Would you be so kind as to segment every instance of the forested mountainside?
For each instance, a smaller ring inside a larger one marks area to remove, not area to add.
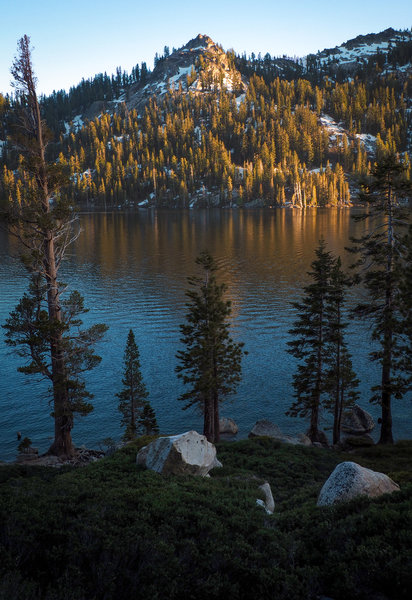
[[[348,205],[357,189],[358,178],[367,174],[371,164],[388,152],[399,152],[410,170],[412,103],[412,33],[389,29],[381,33],[360,36],[340,46],[300,59],[237,55],[231,50],[226,52],[207,36],[200,35],[178,50],[165,48],[163,56],[155,56],[155,68],[150,72],[144,63],[135,67],[130,75],[118,68],[115,76],[99,75],[66,92],[57,92],[41,101],[44,116],[52,133],[48,148],[49,158],[67,166],[71,182],[66,191],[73,200],[101,206],[137,204],[174,207],[275,205],[320,206]],[[18,153],[6,140],[13,116],[13,99],[0,97],[1,191],[3,200],[22,199],[31,189],[30,175],[21,171]]]

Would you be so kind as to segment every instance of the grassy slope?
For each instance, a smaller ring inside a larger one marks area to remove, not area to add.
[[[412,442],[401,442],[393,447],[374,447],[353,456],[320,449],[285,446],[268,438],[219,444],[218,455],[225,467],[214,470],[210,479],[183,477],[168,478],[135,467],[135,448],[129,447],[113,456],[81,469],[57,470],[14,465],[0,468],[0,574],[0,600],[70,600],[148,598],[153,599],[204,598],[297,600],[315,598],[322,594],[338,599],[407,599],[412,591],[412,518]],[[344,460],[354,460],[365,466],[387,473],[403,487],[401,492],[372,501],[365,498],[332,508],[316,508],[316,499],[322,485],[336,464]],[[276,515],[268,516],[256,503],[259,483],[269,480],[276,503]]]

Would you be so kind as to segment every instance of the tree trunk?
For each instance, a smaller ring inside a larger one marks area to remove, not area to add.
[[[340,400],[338,418],[338,424],[339,440],[337,441],[340,441],[341,427],[343,411],[344,403],[345,387],[342,383],[341,385],[340,394]]]
[[[382,370],[382,374],[381,387],[382,391],[381,402],[381,430],[379,444],[393,444],[392,424],[391,405],[391,392],[390,388],[391,382],[391,364],[392,354],[391,350],[392,340],[392,332],[388,325],[388,329],[385,334],[384,345],[384,352]]]
[[[319,410],[321,390],[322,380],[322,375],[323,363],[322,359],[323,343],[323,308],[320,313],[318,337],[319,346],[317,356],[317,373],[316,386],[312,396],[312,400],[310,420],[310,424],[308,432],[308,436],[312,442],[320,442],[320,436],[318,427],[319,417]]]
[[[136,436],[136,425],[135,402],[135,391],[134,386],[133,369],[133,365],[131,365],[131,382],[130,405],[130,418],[131,434],[134,439]]]
[[[71,430],[73,426],[73,421],[67,387],[67,376],[63,348],[62,331],[60,327],[62,320],[59,285],[57,277],[57,265],[53,232],[47,229],[44,232],[44,241],[43,246],[44,250],[43,271],[47,287],[47,298],[48,314],[51,327],[50,347],[55,427],[55,439],[47,453],[55,455],[69,457],[73,456],[74,452],[71,435]],[[46,214],[50,212],[50,203],[42,128],[39,106],[36,98],[36,114],[40,160],[37,182],[42,192],[42,203],[43,209]]]
[[[340,414],[341,416],[340,397],[341,397],[340,390],[342,386],[341,367],[341,347],[340,330],[338,329],[337,351],[336,362],[336,380],[335,401],[334,412],[333,435],[333,445],[337,444],[340,440]],[[341,318],[340,307],[338,304],[337,311],[338,311],[337,318],[338,316],[337,324],[340,328],[341,324]],[[343,403],[343,397],[342,400]]]
[[[340,417],[339,419],[341,413],[340,408],[340,388],[338,384],[336,387],[336,391],[334,411],[333,435],[333,445],[337,444],[340,440]]]
[[[218,395],[216,392],[214,395],[214,405],[213,409],[214,415],[213,414],[214,420],[214,438],[213,442],[217,444],[220,440],[220,436],[219,415],[219,402]]]
[[[389,183],[388,190],[388,230],[387,245],[386,286],[384,313],[384,331],[382,369],[381,390],[382,390],[381,403],[381,417],[382,421],[380,438],[378,443],[383,444],[393,444],[391,405],[391,378],[393,329],[392,331],[393,305],[393,251],[394,241],[392,211],[392,191]]]
[[[55,422],[55,439],[48,452],[60,456],[72,456],[74,452],[71,436],[73,421],[70,401],[63,343],[63,333],[59,286],[57,278],[58,264],[55,245],[56,233],[51,223],[54,219],[49,219],[50,203],[53,192],[45,154],[46,145],[39,103],[36,92],[36,80],[32,68],[29,36],[23,36],[19,43],[19,54],[14,61],[11,72],[15,80],[18,92],[17,97],[21,94],[25,107],[20,125],[27,139],[23,147],[30,160],[36,182],[39,219],[36,223],[36,233],[40,232],[43,249],[41,261],[37,256],[38,247],[34,248],[32,270],[39,273],[45,280],[47,291],[47,304],[49,323],[48,343],[51,357],[51,374],[48,374],[52,382],[54,407],[53,414]]]
[[[307,435],[312,442],[319,442],[320,440],[319,432],[318,428],[319,412],[319,395],[315,396],[314,394],[312,401],[312,405],[310,417],[310,422],[309,429]]]
[[[65,415],[57,416],[55,413],[54,424],[55,437],[53,442],[46,454],[58,456],[61,458],[70,458],[74,456],[74,449],[71,434],[73,423],[72,417]],[[56,402],[56,397],[54,403],[55,404],[63,404],[63,402]]]
[[[213,357],[213,373],[214,377],[215,387],[213,394],[213,409],[214,431],[214,437],[213,442],[215,443],[219,442],[220,438],[219,413],[219,394],[217,389],[218,373],[216,358],[214,352]]]
[[[62,333],[59,327],[62,321],[54,246],[54,241],[52,235],[47,235],[44,244],[45,257],[44,268],[47,284],[47,299],[49,319],[52,326],[52,330],[50,342],[52,373],[55,431],[55,439],[47,453],[51,454],[69,457],[73,456],[74,452],[71,435],[71,430],[73,426],[73,421],[67,387],[67,377],[63,350]]]
[[[213,399],[210,393],[205,395],[203,404],[204,408],[204,426],[203,435],[205,435],[208,441],[214,443],[214,420]]]

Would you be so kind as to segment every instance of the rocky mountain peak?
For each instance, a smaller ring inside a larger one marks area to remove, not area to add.
[[[179,91],[185,93],[200,93],[218,91],[224,88],[237,94],[243,93],[246,88],[246,82],[242,80],[240,73],[230,64],[225,51],[208,36],[203,34],[199,34],[185,45],[166,56],[159,59],[149,79],[144,85],[138,84],[132,88],[130,93],[129,108],[141,108],[152,96],[161,97],[169,91]]]
[[[187,43],[183,48],[184,49],[191,50],[195,48],[206,48],[216,45],[213,41],[209,36],[201,34],[198,34],[198,35]]]

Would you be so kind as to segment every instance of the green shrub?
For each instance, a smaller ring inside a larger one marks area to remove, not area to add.
[[[225,467],[211,471],[211,478],[167,477],[135,467],[136,451],[154,438],[139,438],[111,456],[83,468],[56,469],[10,465],[0,468],[0,569],[0,600],[102,600],[208,598],[242,600],[310,600],[322,595],[331,596],[334,600],[369,599],[381,592],[391,600],[407,600],[411,591],[411,532],[412,486],[406,484],[401,492],[373,500],[363,498],[329,508],[316,508],[316,501],[320,488],[337,463],[354,457],[322,449],[288,446],[265,438],[218,444],[218,455]],[[383,466],[404,469],[404,479],[411,473],[410,458],[411,443],[390,450],[368,449],[356,456],[356,461],[384,472]],[[270,482],[276,503],[275,515],[269,516],[256,503],[262,481]],[[10,595],[13,583],[17,592]]]

